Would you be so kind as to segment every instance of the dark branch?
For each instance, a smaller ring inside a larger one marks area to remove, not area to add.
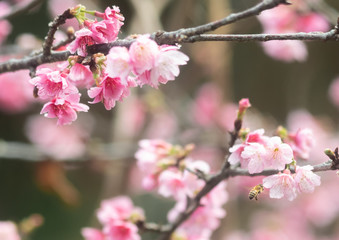
[[[74,17],[73,13],[72,15],[70,9],[67,9],[64,13],[58,16],[54,19],[54,21],[49,24],[49,30],[47,36],[45,37],[45,41],[43,44],[43,55],[46,56],[50,56],[51,54],[52,45],[54,40],[54,35],[55,33],[61,25],[65,23],[67,19],[75,18]]]
[[[333,29],[328,32],[323,33],[323,32],[298,33],[276,34],[203,34],[201,35],[188,37],[187,39],[183,40],[183,42],[188,43],[198,42],[205,41],[227,41],[242,42],[263,41],[261,42],[276,40],[292,40],[315,41],[322,41],[333,40],[338,41],[339,37],[336,29]]]

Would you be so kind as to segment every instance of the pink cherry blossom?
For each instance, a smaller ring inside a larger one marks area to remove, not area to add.
[[[318,13],[312,12],[309,13],[304,15],[302,15],[300,16],[297,21],[296,31],[305,32],[315,32],[313,31],[325,32],[329,30],[329,23],[327,19],[322,15]]]
[[[6,20],[0,20],[0,45],[5,41],[10,32],[11,32],[12,28],[11,24]],[[0,17],[5,16],[5,15],[10,13],[11,11],[11,7],[6,2],[2,1],[0,3]]]
[[[121,26],[123,25],[124,17],[120,12],[120,10],[118,6],[113,6],[112,8],[108,7],[106,8],[104,13],[97,12],[94,14],[98,17],[100,17],[106,20],[109,20],[114,21]]]
[[[219,88],[213,84],[212,83],[208,83],[201,86],[199,90],[194,101],[192,109],[193,109],[193,113],[194,121],[202,126],[206,127],[210,126],[214,123],[217,113],[218,115],[218,110],[221,104],[222,98],[222,94]]]
[[[105,240],[105,238],[104,234],[100,231],[96,229],[92,228],[83,228],[81,231],[82,236],[86,239],[84,240]]]
[[[271,41],[263,43],[262,45],[266,54],[275,59],[287,62],[297,61],[302,62],[306,60],[308,55],[307,49],[305,44],[301,41],[295,40],[286,40],[284,41]]]
[[[262,172],[266,166],[268,166],[267,154],[267,150],[266,149],[262,144],[256,143],[250,143],[246,146],[245,146],[241,154],[241,158],[249,160],[248,161],[248,170],[250,174]]]
[[[79,103],[80,97],[81,94],[72,94],[70,95],[57,97],[52,100],[44,105],[41,111],[41,114],[45,112],[45,117],[52,118],[58,118],[57,124],[62,125],[69,124],[77,119],[77,112],[80,111],[86,112],[90,109],[87,105]]]
[[[312,12],[303,6],[305,4],[294,4],[294,7],[281,5],[277,7],[261,13],[258,17],[263,26],[263,33],[292,33],[297,32],[326,31],[329,29],[329,25],[325,17],[317,13]],[[305,44],[300,41],[270,41],[262,44],[266,53],[273,58],[287,62],[296,61],[305,61],[307,57],[307,50]]]
[[[85,127],[77,122],[77,123],[71,125],[57,126],[55,119],[42,118],[39,116],[35,116],[29,118],[25,125],[26,134],[29,140],[43,153],[52,158],[57,160],[72,159],[76,159],[80,157],[85,153],[86,149],[86,140],[89,138],[90,126]]]
[[[135,153],[135,157],[137,160],[138,167],[144,172],[147,174],[151,174],[158,170],[157,163],[157,162],[164,158],[168,156],[172,147],[172,145],[160,139],[156,139],[148,140],[150,139],[145,139],[140,141],[139,142],[139,148],[137,152]]]
[[[89,30],[91,30],[93,39],[96,43],[107,43],[116,40],[118,34],[120,30],[120,26],[117,28],[116,24],[110,20],[94,21],[85,20],[84,24],[88,27]]]
[[[74,86],[70,84],[67,80],[68,73],[59,71],[59,70],[55,71],[49,68],[42,68],[38,69],[36,74],[37,76],[31,79],[30,82],[32,84],[38,88],[38,94],[41,99],[50,99],[63,93],[68,87],[67,91],[70,93],[77,93],[78,91]]]
[[[255,158],[255,159],[251,166],[251,171],[259,171],[261,168],[266,166],[265,161],[266,161],[265,150],[263,148],[266,144],[269,138],[263,135],[264,133],[264,129],[259,129],[252,132],[248,133],[247,137],[244,143],[235,145],[229,149],[231,154],[228,161],[233,165],[240,163],[242,168],[247,168],[249,164],[251,157]],[[242,156],[242,152],[244,151],[245,147],[250,145],[254,143],[257,143],[253,146],[246,149],[249,151]],[[259,147],[256,151],[255,146]],[[259,164],[257,163],[262,162]]]
[[[128,50],[124,47],[113,47],[107,56],[106,71],[109,77],[114,78],[120,77],[119,78],[123,81],[121,82],[125,85],[127,84],[126,80],[128,75],[130,74],[132,69],[130,57]]]
[[[107,110],[111,110],[115,105],[116,101],[120,100],[120,102],[124,96],[125,98],[128,94],[128,84],[127,86],[123,84],[120,78],[112,78],[107,75],[106,75],[100,83],[99,87],[94,87],[88,90],[88,96],[95,99],[91,102],[88,102],[94,104],[94,103],[103,102],[106,109]]]
[[[288,137],[289,139],[287,143],[292,147],[295,156],[304,159],[308,159],[310,155],[310,151],[311,151],[315,144],[315,137],[312,130],[308,128],[302,128],[304,129],[299,129],[294,133],[290,133]]]
[[[331,84],[329,88],[329,96],[332,103],[339,109],[339,77],[337,77]]]
[[[0,109],[8,113],[16,113],[21,112],[25,110],[34,102],[33,91],[33,86],[28,82],[30,79],[28,70],[22,70],[20,71],[5,73],[0,74]]]
[[[133,203],[129,197],[125,196],[118,196],[120,197],[110,198],[112,199],[103,200],[100,207],[97,212],[97,216],[99,220],[102,224],[108,224],[113,221],[120,220],[125,220],[129,218],[133,211],[134,207]]]
[[[75,31],[75,35],[76,39],[67,46],[67,50],[68,50],[72,53],[76,53],[77,51],[77,54],[84,57],[87,55],[86,48],[88,46],[92,45],[96,43],[93,37],[93,32],[86,28],[83,28],[76,32]]]
[[[139,235],[138,234],[138,227],[135,225],[129,222],[121,221],[116,221],[112,223],[105,226],[103,231],[107,240],[139,240],[141,239]]]
[[[158,88],[159,83],[165,84],[169,81],[173,80],[180,74],[179,65],[185,65],[189,59],[186,55],[179,51],[178,52],[178,47],[172,46],[161,46],[159,52],[155,58],[154,66],[150,69],[146,69],[139,77],[139,81],[141,85],[147,84],[155,88]]]
[[[21,239],[18,233],[17,227],[16,226],[13,222],[9,221],[0,221],[0,239],[3,240],[19,240]]]
[[[240,100],[239,103],[239,108],[238,112],[239,116],[241,114],[243,114],[243,113],[247,108],[251,107],[251,105],[248,98],[244,98]]]
[[[279,199],[285,197],[290,201],[294,200],[297,196],[296,183],[294,179],[288,170],[286,170],[282,173],[281,173],[269,176],[263,179],[263,185],[264,187],[269,189],[269,194],[271,198],[275,198]]]
[[[303,166],[301,167],[297,166],[296,169],[296,173],[294,178],[299,192],[310,193],[312,193],[314,190],[315,186],[320,186],[321,182],[320,181],[320,177],[313,172],[313,167],[309,165],[305,166]]]
[[[162,196],[167,197],[174,196],[175,199],[181,199],[186,197],[186,187],[185,182],[183,181],[183,177],[182,174],[183,173],[166,170],[161,173],[158,179],[159,185],[158,193],[162,195]]]
[[[148,35],[141,35],[132,43],[129,49],[130,59],[131,57],[131,63],[133,67],[134,71],[137,75],[143,74],[145,71],[149,70],[154,67],[155,61],[156,58],[159,52],[159,47],[156,42],[150,39]]]
[[[269,162],[267,166],[267,167],[271,167],[275,169],[282,170],[285,168],[285,165],[291,163],[293,160],[293,151],[291,147],[287,144],[282,142],[280,137],[275,136],[270,138],[267,144],[267,158]]]
[[[81,87],[89,88],[94,84],[94,80],[93,75],[88,66],[85,66],[81,64],[77,63],[75,63],[70,70],[68,77],[68,79],[74,83],[77,87]]]

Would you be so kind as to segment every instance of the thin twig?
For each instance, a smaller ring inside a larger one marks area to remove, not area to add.
[[[73,13],[72,15],[70,9],[67,9],[65,12],[55,18],[54,21],[49,24],[49,30],[46,37],[45,36],[45,40],[43,44],[43,56],[50,56],[51,54],[52,45],[54,40],[54,35],[55,33],[61,25],[65,23],[67,19],[75,18],[74,17]]]
[[[287,4],[285,0],[264,0],[256,5],[250,8],[238,13],[233,13],[222,19],[195,27],[183,29],[178,30],[170,32],[158,32],[152,35],[158,44],[168,44],[172,45],[178,43],[184,42],[186,38],[193,36],[199,35],[211,31],[216,30],[216,29],[249,17],[258,15],[263,11],[273,8],[281,4]]]
[[[316,32],[302,33],[304,32],[297,33],[275,34],[204,34],[197,36],[193,36],[188,38],[183,41],[186,43],[191,43],[199,41],[199,42],[204,41],[222,41],[245,42],[251,42],[255,41],[258,42],[262,42],[276,40],[292,40],[315,41],[324,41],[333,40],[338,41],[339,37],[336,29],[333,29],[328,32],[322,33],[324,32]]]

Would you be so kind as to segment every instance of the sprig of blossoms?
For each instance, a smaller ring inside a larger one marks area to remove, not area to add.
[[[314,191],[315,186],[319,186],[321,184],[320,177],[313,172],[313,167],[309,165],[301,167],[296,165],[296,173],[292,175],[290,170],[285,170],[281,173],[270,176],[263,179],[263,187],[270,189],[270,197],[279,199],[285,197],[291,201],[295,199],[298,193],[310,193]]]
[[[176,204],[172,210],[168,213],[168,218],[169,222],[174,222],[179,215],[186,210],[187,203],[188,199],[193,198],[205,185],[203,177],[210,173],[210,167],[205,161],[189,159],[188,155],[192,147],[189,145],[184,148],[178,146],[174,146],[161,140],[143,140],[139,143],[140,149],[136,152],[137,163],[140,169],[144,174],[143,185],[147,190],[151,190],[157,188],[159,194],[165,197],[172,197],[176,200]],[[199,236],[199,239],[210,239],[211,233],[219,226],[220,220],[227,214],[222,206],[228,201],[228,195],[225,189],[226,183],[222,182],[209,193],[201,199],[201,206],[196,209],[190,218],[186,221],[176,230],[171,239],[195,239]]]
[[[44,67],[38,69],[35,77],[30,80],[30,83],[35,86],[38,96],[42,99],[49,101],[44,106],[41,113],[45,113],[45,116],[51,118],[58,118],[58,125],[68,124],[77,119],[77,112],[82,111],[87,112],[89,107],[79,102],[80,98],[79,88],[87,88],[88,96],[93,99],[90,104],[102,102],[107,110],[111,110],[115,106],[117,101],[121,101],[130,94],[130,88],[138,86],[142,86],[146,84],[157,89],[160,83],[164,84],[175,79],[180,74],[179,65],[185,65],[189,58],[184,54],[179,51],[179,46],[160,46],[147,35],[141,35],[135,38],[129,49],[122,47],[113,47],[106,57],[103,53],[98,53],[88,56],[87,47],[96,44],[112,42],[116,40],[123,24],[124,18],[118,7],[106,8],[105,12],[88,11],[84,6],[80,5],[70,10],[70,11],[79,22],[82,28],[75,33],[75,40],[66,47],[70,52],[79,55],[71,56],[67,61],[60,64],[56,68]],[[101,21],[88,19],[85,14],[90,14],[101,19]]]
[[[130,198],[126,196],[119,196],[111,199],[103,200],[100,207],[97,211],[97,217],[99,221],[103,226],[101,230],[93,228],[83,228],[82,233],[83,237],[87,240],[139,240],[141,239],[138,233],[138,228],[136,224],[145,220],[144,214],[142,209],[134,206]]]

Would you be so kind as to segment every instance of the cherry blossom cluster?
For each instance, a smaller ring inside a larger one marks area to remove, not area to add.
[[[330,26],[326,17],[318,13],[313,12],[308,2],[303,0],[295,0],[289,5],[280,5],[268,11],[262,12],[258,17],[263,27],[263,32],[272,34],[305,32],[320,31],[328,31]],[[266,42],[262,44],[265,52],[270,56],[275,59],[288,62],[295,61],[305,61],[308,54],[305,43],[299,40],[286,40],[284,41],[274,41]]]
[[[101,230],[93,228],[83,228],[82,233],[83,237],[87,240],[139,240],[141,239],[138,233],[138,227],[135,225],[139,222],[144,221],[144,214],[142,209],[134,206],[130,198],[125,196],[120,196],[111,199],[103,200],[100,207],[97,211],[97,217],[99,221],[103,226]]]
[[[251,132],[247,129],[240,129],[240,135],[242,139],[242,143],[235,145],[229,149],[231,154],[228,160],[231,165],[239,166],[243,168],[247,168],[250,174],[260,173],[266,169],[273,169],[283,171],[278,174],[267,177],[263,179],[263,184],[265,188],[270,188],[270,198],[281,198],[285,196],[291,201],[297,196],[297,192],[313,192],[315,186],[320,186],[320,177],[312,172],[313,168],[309,165],[301,167],[296,164],[296,160],[300,158],[306,160],[309,156],[310,151],[315,143],[312,131],[308,128],[300,129],[294,133],[289,133],[283,127],[279,127],[278,132],[278,136],[269,137],[264,135],[264,129],[259,129]],[[249,100],[242,99],[239,103],[238,119],[243,106],[250,107]],[[295,166],[295,174],[291,174],[290,167]]]
[[[79,31],[75,32],[76,39],[66,47],[70,52],[79,54],[69,57],[68,61],[61,63],[56,67],[40,67],[36,72],[36,77],[32,78],[30,82],[36,87],[38,96],[42,99],[48,101],[43,107],[41,112],[48,118],[58,118],[57,124],[63,125],[68,124],[77,119],[77,112],[86,112],[90,109],[87,105],[80,103],[80,97],[79,88],[87,88],[89,97],[94,99],[88,103],[92,104],[102,102],[107,110],[113,109],[117,101],[121,101],[130,94],[130,88],[146,84],[157,89],[160,83],[164,84],[178,76],[180,71],[178,66],[187,64],[188,58],[185,54],[178,51],[180,47],[166,45],[160,46],[147,35],[141,35],[135,38],[129,49],[125,47],[113,47],[106,57],[102,52],[89,56],[86,49],[90,45],[115,41],[125,18],[121,15],[118,7],[108,8],[102,13],[95,11],[87,11],[84,6],[79,5],[70,11],[78,20],[82,27]],[[100,21],[96,20],[91,20],[85,17],[86,12],[103,19]]]
[[[176,204],[172,210],[168,213],[168,218],[169,222],[174,222],[185,209],[188,201],[194,197],[205,184],[203,177],[210,173],[210,166],[204,161],[191,159],[187,156],[193,147],[189,145],[184,148],[178,146],[174,146],[162,140],[143,140],[139,142],[140,148],[136,153],[137,163],[144,176],[143,181],[143,187],[147,190],[157,189],[158,193],[165,197],[171,197],[176,200]],[[173,235],[171,239],[210,239],[211,234],[219,225],[220,219],[224,217],[226,213],[222,206],[228,201],[228,195],[225,189],[227,183],[223,182],[201,199],[201,205],[194,212],[191,217],[180,226]]]

